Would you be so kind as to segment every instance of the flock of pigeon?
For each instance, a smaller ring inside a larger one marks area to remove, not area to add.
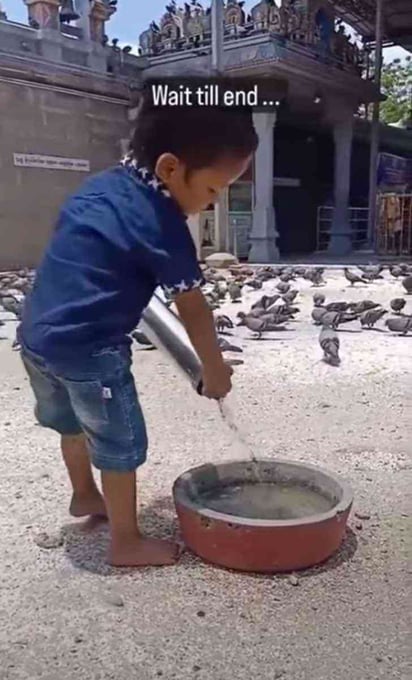
[[[310,268],[285,266],[266,266],[255,269],[241,265],[230,267],[228,275],[212,269],[206,269],[204,273],[206,281],[205,294],[211,308],[215,314],[215,321],[221,349],[225,352],[242,352],[241,348],[228,341],[226,335],[231,333],[235,326],[244,326],[252,333],[254,338],[259,339],[265,334],[287,329],[288,323],[295,320],[300,311],[299,305],[299,291],[295,286],[299,278],[309,281],[315,289],[325,285],[325,268],[321,267]],[[319,343],[323,353],[323,360],[333,366],[340,366],[340,340],[338,332],[341,325],[358,321],[363,329],[370,329],[389,312],[380,304],[370,299],[365,299],[358,302],[336,301],[327,302],[325,295],[318,289],[313,295],[312,322],[320,328]],[[246,312],[237,312],[235,320],[228,315],[219,313],[219,307],[229,298],[233,304],[241,302],[243,290],[260,290],[267,281],[273,281],[273,294],[265,294],[252,304],[251,308]],[[412,330],[412,309],[409,314],[404,311],[407,303],[405,297],[396,297],[389,302],[393,315],[386,319],[385,324],[388,330],[399,335],[405,335]],[[357,284],[372,285],[376,281],[383,278],[384,265],[367,265],[354,270],[350,268],[344,268],[344,274],[349,286],[353,287]],[[412,266],[407,264],[389,265],[390,275],[395,279],[399,279],[406,295],[412,295]]]
[[[242,352],[242,349],[228,340],[235,326],[245,326],[259,340],[265,334],[287,329],[289,322],[294,321],[299,313],[299,291],[295,286],[299,278],[310,282],[317,289],[325,285],[325,267],[265,266],[254,268],[241,264],[230,267],[227,272],[206,267],[203,272],[205,280],[204,292],[210,307],[214,312],[220,347],[223,352]],[[319,343],[322,350],[324,361],[334,366],[340,365],[340,351],[339,326],[359,320],[362,329],[372,329],[388,312],[382,305],[370,299],[365,299],[358,302],[336,301],[327,301],[325,296],[319,289],[313,295],[313,308],[311,314],[313,323],[320,327]],[[26,269],[15,272],[0,273],[0,308],[12,315],[10,321],[20,321],[25,295],[30,291],[36,273]],[[405,312],[407,302],[404,297],[396,297],[389,302],[393,315],[386,319],[385,324],[388,330],[399,335],[406,335],[412,331],[412,310]],[[243,301],[244,291],[259,291],[267,281],[273,282],[273,294],[264,294],[245,312],[240,311],[232,318],[226,314],[219,313],[220,307],[229,300],[235,305]],[[375,265],[359,266],[357,272],[350,268],[344,268],[345,278],[351,287],[361,284],[372,285],[383,276],[385,265]],[[406,295],[412,295],[412,264],[395,264],[388,267],[391,277],[399,280]],[[137,328],[132,335],[137,344],[151,349],[151,344]],[[19,349],[17,338],[13,344],[13,349]],[[8,322],[0,319],[0,327]],[[230,363],[242,363],[239,359]]]

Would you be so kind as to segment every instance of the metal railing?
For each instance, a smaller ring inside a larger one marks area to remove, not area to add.
[[[369,209],[364,207],[351,206],[348,208],[350,231],[353,249],[358,250],[367,244],[368,238],[368,227]],[[329,244],[335,208],[334,206],[319,206],[317,212],[316,252],[323,252],[327,250]]]

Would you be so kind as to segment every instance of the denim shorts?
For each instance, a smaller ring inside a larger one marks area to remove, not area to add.
[[[145,462],[148,444],[145,423],[131,369],[131,352],[128,346],[118,346],[104,349],[83,358],[50,364],[23,346],[21,354],[36,399],[35,416],[41,425],[52,429],[62,435],[76,435],[85,433],[88,443],[92,462],[97,469],[122,472],[132,471]]]

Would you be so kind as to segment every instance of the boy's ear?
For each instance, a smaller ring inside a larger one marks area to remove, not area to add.
[[[158,159],[156,163],[155,169],[155,173],[159,178],[162,182],[166,183],[171,180],[173,176],[176,172],[180,165],[180,161],[174,154],[170,153],[163,153]]]

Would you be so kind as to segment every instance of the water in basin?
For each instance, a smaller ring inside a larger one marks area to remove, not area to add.
[[[329,511],[334,505],[333,501],[319,492],[306,486],[290,483],[258,482],[246,482],[246,483],[221,486],[200,494],[199,499],[205,507],[226,514],[256,519],[279,520],[297,519]]]

